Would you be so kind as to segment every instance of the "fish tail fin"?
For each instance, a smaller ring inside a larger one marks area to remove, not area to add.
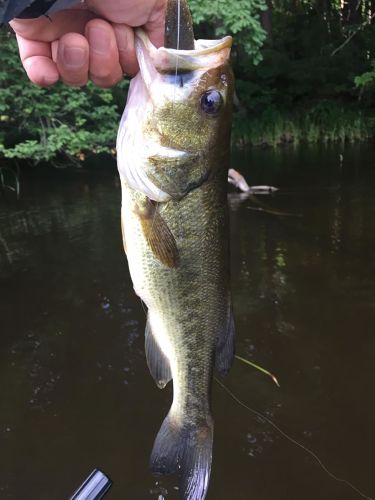
[[[156,438],[150,460],[150,464],[153,474],[158,475],[164,475],[179,472],[180,476],[180,495],[183,500],[204,500],[206,495],[210,477],[212,457],[213,427],[213,421],[210,415],[203,421],[196,425],[192,424],[185,425],[177,421],[170,412],[164,421]]]

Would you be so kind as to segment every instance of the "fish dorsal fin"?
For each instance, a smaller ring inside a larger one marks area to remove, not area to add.
[[[157,386],[162,390],[172,378],[169,360],[160,347],[152,330],[149,316],[148,315],[145,332],[145,348],[147,363],[151,374]]]
[[[173,268],[177,267],[179,259],[178,248],[174,237],[167,224],[162,217],[159,210],[159,204],[145,197],[144,203],[136,205],[135,211],[141,222],[142,230],[145,238],[151,250],[156,258],[163,264],[168,267]]]

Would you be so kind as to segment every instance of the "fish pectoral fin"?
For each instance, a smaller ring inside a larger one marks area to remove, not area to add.
[[[235,349],[235,326],[232,307],[230,302],[228,308],[228,312],[227,321],[225,326],[222,330],[219,335],[216,349],[215,362],[215,367],[218,372],[222,375],[226,375],[229,371],[232,365],[234,357]]]
[[[203,500],[206,496],[211,471],[213,432],[213,422],[211,417],[207,416],[196,424],[191,422],[185,423],[170,412],[163,423],[155,440],[150,460],[150,467],[153,474],[157,476],[171,474],[178,471],[180,475],[180,498],[187,500]]]
[[[152,330],[149,317],[148,315],[145,332],[145,350],[147,362],[150,372],[157,386],[162,390],[172,378],[169,360],[160,347]]]
[[[160,213],[158,204],[146,198],[141,208],[138,206],[135,211],[140,219],[143,233],[148,244],[155,257],[162,263],[168,267],[173,268],[177,267],[179,259],[179,255],[177,245],[174,237],[167,224],[162,217]]]

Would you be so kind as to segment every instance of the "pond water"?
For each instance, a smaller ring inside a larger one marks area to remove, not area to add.
[[[93,171],[35,171],[22,174],[20,202],[13,200],[10,194],[0,199],[0,499],[45,500],[67,499],[94,467],[100,467],[115,481],[108,500],[176,499],[177,478],[157,480],[148,473],[148,460],[155,436],[170,405],[171,389],[160,391],[154,385],[146,365],[143,346],[145,314],[139,299],[134,295],[122,247],[119,218],[120,188],[113,164]],[[368,145],[337,148],[258,150],[233,154],[233,165],[244,173],[250,184],[273,184],[281,189],[273,196],[257,197],[274,211],[289,212],[295,216],[281,216],[260,211],[254,201],[230,193],[233,296],[237,330],[237,353],[275,372],[282,387],[278,388],[266,376],[237,360],[224,383],[241,401],[263,415],[304,446],[316,453],[328,469],[374,498],[375,494],[374,468],[375,284],[375,149]],[[353,499],[362,498],[346,484],[334,480],[305,452],[264,420],[239,405],[216,381],[213,387],[215,426],[214,458],[208,500],[280,500]]]

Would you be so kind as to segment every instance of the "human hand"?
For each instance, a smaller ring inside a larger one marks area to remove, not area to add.
[[[134,47],[134,34],[133,27],[144,26],[152,42],[158,47],[163,44],[166,0],[87,0],[84,4],[61,11],[51,16],[51,19],[44,17],[29,20],[17,19],[10,23],[16,34],[22,63],[30,80],[41,86],[51,86],[60,79],[68,85],[84,86],[90,78],[96,85],[103,87],[113,86],[121,80],[124,73],[134,75],[139,70]]]

